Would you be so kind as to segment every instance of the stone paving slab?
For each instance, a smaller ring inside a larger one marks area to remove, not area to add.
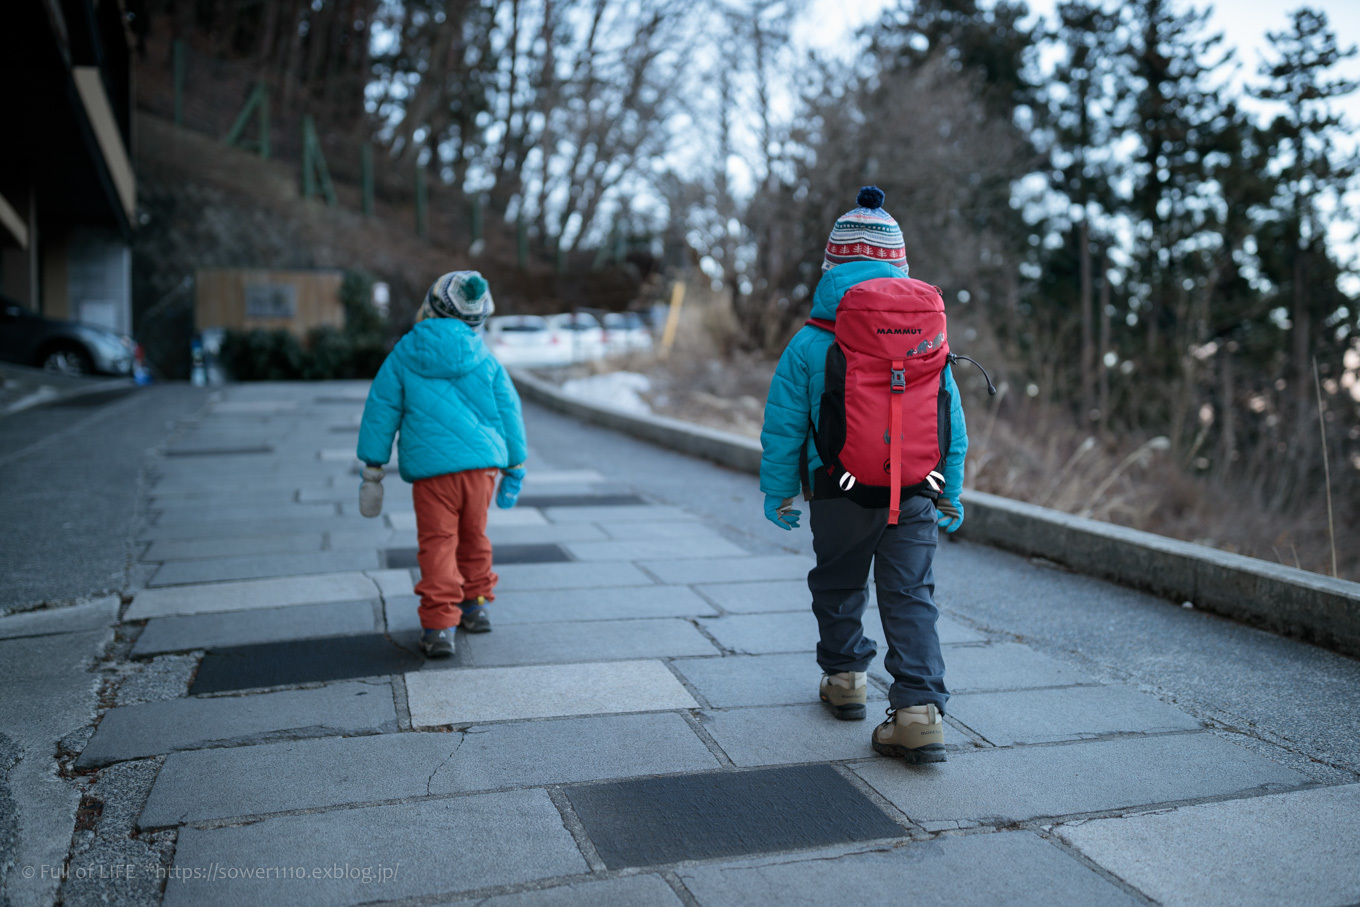
[[[67,607],[49,608],[20,613],[0,618],[0,639],[12,639],[104,629],[118,619],[121,601],[118,595],[108,595]]]
[[[313,576],[289,577],[145,590],[138,593],[124,615],[124,620],[130,621],[162,616],[284,607],[299,604],[352,601],[377,597],[378,588],[374,581],[361,572]]]
[[[650,585],[635,587],[588,588],[498,592],[490,613],[496,625],[572,621],[594,621],[639,618],[687,617],[716,615],[715,609],[687,587]]]
[[[866,720],[844,721],[837,719],[821,704],[703,712],[702,723],[735,765],[748,767],[810,762],[825,762],[874,757],[870,742],[871,731],[883,719],[882,698],[877,702],[869,702]]]
[[[303,554],[268,554],[195,560],[177,560],[163,564],[148,583],[150,587],[173,586],[275,577],[320,574],[357,570],[377,569],[380,565],[377,551],[348,550],[344,551],[320,551]]]
[[[192,534],[196,525],[204,523],[214,523],[220,521],[290,519],[297,518],[308,519],[329,518],[337,515],[335,505],[328,503],[308,503],[286,502],[274,504],[200,505],[178,506],[161,508],[154,521],[154,526],[179,528],[186,534]]]
[[[346,471],[321,464],[287,462],[277,455],[273,458],[258,458],[253,463],[241,458],[195,458],[177,463],[163,462],[157,466],[158,477],[150,493],[191,490],[227,492],[243,487],[256,491],[274,487],[315,483],[324,479],[335,480],[345,475]]]
[[[273,743],[262,745],[171,753],[165,760],[138,821],[139,827],[147,828],[302,809],[313,809],[429,795],[430,778],[462,745],[462,735],[439,733],[397,733],[352,737],[334,737]]]
[[[1281,904],[1346,905],[1360,901],[1360,785],[1349,785],[1184,807],[1164,812],[1092,821],[1058,827],[1058,834],[1092,860],[1163,905],[1260,905],[1264,907]]]
[[[830,765],[811,765],[630,780],[566,788],[566,794],[602,860],[611,869],[793,849],[858,841],[900,837],[906,832]]]
[[[809,606],[805,611],[794,612],[726,615],[721,617],[701,620],[700,625],[725,647],[740,654],[770,654],[784,652],[813,652],[819,637],[816,620]],[[985,637],[945,617],[941,617],[936,624],[942,645],[984,642]],[[881,625],[877,610],[866,610],[863,620],[867,636],[879,640],[881,652],[887,648],[882,641]],[[946,666],[950,656],[946,652]]]
[[[409,637],[422,630],[418,614],[419,598],[411,593],[406,595],[384,595],[384,615],[387,632],[395,636]]]
[[[676,907],[684,903],[658,874],[645,874],[594,881],[579,882],[548,888],[477,899],[477,907],[638,907],[643,904],[649,907]],[[448,901],[440,905],[452,905],[456,902]],[[459,901],[458,904],[468,905],[469,901]]]
[[[542,525],[489,527],[487,534],[493,545],[514,544],[531,544],[608,541],[608,537],[597,527],[589,523],[549,524]]]
[[[1153,696],[1123,685],[1110,685],[966,694],[952,697],[947,707],[950,715],[996,746],[1007,746],[1081,739],[1118,733],[1151,733],[1198,729],[1199,721],[1177,708],[1162,702]]]
[[[186,509],[196,507],[215,508],[219,506],[239,506],[247,504],[278,506],[292,503],[298,500],[296,488],[287,490],[271,487],[262,489],[250,488],[240,488],[233,490],[208,489],[195,491],[153,492],[148,499],[148,507],[152,510]],[[301,503],[322,503],[321,499],[301,500]]]
[[[882,758],[853,767],[855,772],[915,821],[928,825],[960,821],[1006,824],[1035,818],[1129,808],[1191,799],[1258,792],[1268,787],[1293,787],[1306,783],[1308,778],[1209,732],[1090,741],[1052,746],[987,749],[950,755],[947,765],[916,770],[895,759]],[[957,734],[946,728],[946,744],[961,742]]]
[[[690,583],[754,582],[805,578],[814,563],[811,558],[795,555],[755,556],[699,559],[680,561],[644,561],[641,566],[658,576],[663,583]]]
[[[299,401],[293,400],[227,400],[216,402],[210,405],[211,415],[244,414],[254,415],[263,414],[290,413],[299,408]]]
[[[811,607],[811,596],[805,579],[781,580],[754,583],[746,582],[706,584],[695,586],[696,591],[713,601],[724,610],[731,613],[808,612]],[[870,606],[875,603],[871,587]]]
[[[714,708],[803,704],[818,702],[818,689],[821,673],[812,651],[766,655],[734,655],[717,658],[694,658],[678,659],[672,663]],[[887,699],[870,683],[866,693],[871,703]]]
[[[472,635],[460,634],[457,643],[460,650],[466,650],[467,663],[477,667],[542,664],[590,661],[621,661],[638,659],[719,654],[718,650],[690,622],[676,618],[656,618],[643,620],[511,624],[498,626],[493,633]]]
[[[318,516],[314,517],[291,517],[236,519],[204,522],[191,524],[154,525],[144,528],[137,536],[138,541],[152,541],[160,539],[216,539],[287,534],[314,534],[347,530],[362,527],[362,517]]]
[[[681,881],[703,907],[730,907],[771,902],[802,905],[947,904],[957,907],[992,907],[997,904],[1049,907],[1053,905],[1133,905],[1139,902],[1112,883],[1031,831],[1019,831],[912,842],[864,853],[817,852],[688,867],[676,870]]]
[[[696,538],[709,538],[718,536],[710,526],[693,515],[679,510],[679,518],[658,522],[645,522],[634,519],[616,520],[605,518],[594,521],[594,524],[610,538],[620,540],[638,541],[651,540],[684,540]]]
[[[289,640],[211,649],[202,658],[189,691],[191,696],[259,688],[293,686],[369,677],[391,676],[418,669],[425,662],[416,645],[401,646],[384,634],[368,633],[354,636],[333,636],[299,640]]]
[[[664,557],[671,558],[682,558],[739,557],[747,554],[742,548],[720,537],[715,536],[711,538],[692,538],[684,540],[646,540],[626,541],[622,540],[570,543],[565,546],[578,561],[647,560]]]
[[[323,533],[304,533],[279,535],[213,539],[182,539],[168,538],[155,540],[141,557],[143,562],[157,562],[267,555],[300,554],[322,551],[324,537]]]
[[[511,591],[586,588],[599,588],[625,586],[642,586],[651,583],[651,578],[631,563],[623,562],[609,562],[587,563],[574,562],[558,564],[533,564],[511,565],[496,568],[500,579],[497,590]]]
[[[586,485],[606,482],[605,477],[598,471],[591,469],[543,469],[527,468],[524,483],[526,488],[538,486],[575,485]]]
[[[132,657],[142,657],[165,653],[317,637],[370,633],[384,629],[376,624],[374,602],[365,600],[294,606],[273,609],[155,618],[150,620],[133,647]]]
[[[408,596],[413,594],[414,582],[410,569],[405,568],[370,570],[364,574],[375,583],[383,596]]]
[[[189,827],[180,832],[175,859],[176,874],[168,882],[164,905],[234,905],[245,904],[335,905],[442,894],[588,872],[588,867],[545,790],[527,790],[274,818],[248,825],[204,830]],[[304,867],[308,870],[347,864],[367,867],[375,877],[383,866],[395,877],[366,883],[361,878],[309,878],[301,880],[222,878],[194,880],[186,870],[213,867]]]
[[[431,793],[453,793],[505,787],[534,786],[673,773],[717,770],[721,765],[680,715],[666,713],[518,722],[469,728],[455,757],[427,778]]]
[[[615,506],[576,506],[548,508],[544,513],[547,519],[555,523],[578,522],[599,523],[693,521],[697,519],[694,515],[677,507],[657,505],[619,505]]]
[[[411,723],[417,728],[534,718],[563,717],[696,708],[698,704],[660,660],[641,660],[625,662],[423,671],[405,676]]]
[[[188,505],[211,506],[211,502],[229,500],[235,505],[259,501],[277,505],[290,502],[311,503],[333,502],[337,491],[331,476],[315,473],[306,476],[262,474],[249,478],[249,490],[241,488],[248,482],[244,479],[236,482],[220,483],[200,473],[196,478],[161,479],[150,489],[148,502],[152,509],[159,509],[160,505],[179,507]]]
[[[588,487],[576,488],[558,486],[550,489],[544,489],[539,493],[524,493],[519,500],[519,505],[542,510],[563,507],[597,507],[650,506],[648,501],[640,495],[627,492],[619,492],[611,488],[601,491],[595,491]]]
[[[945,651],[947,687],[954,693],[1085,684],[1094,682],[1088,674],[1019,643],[995,643],[987,646],[957,646]]]
[[[183,750],[217,746],[237,746],[290,736],[295,737],[371,733],[396,730],[395,708],[389,683],[350,681],[315,689],[274,692],[248,696],[176,699],[115,708],[105,713],[94,735],[76,762],[78,767],[95,767],[113,762]]]
[[[392,546],[414,546],[418,543],[415,530],[393,530],[380,520],[366,520],[348,529],[328,532],[325,536],[328,548],[332,550],[367,549],[377,549]]]

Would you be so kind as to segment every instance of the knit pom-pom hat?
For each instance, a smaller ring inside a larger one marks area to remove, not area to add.
[[[478,271],[458,271],[448,273],[437,279],[428,291],[420,311],[419,318],[457,318],[474,327],[481,325],[494,311],[494,303],[486,280]]]
[[[881,190],[873,185],[860,188],[856,207],[839,218],[832,229],[827,243],[822,271],[826,271],[851,261],[880,261],[894,265],[907,277],[909,269],[906,258],[903,238],[899,225],[882,207],[885,196]]]

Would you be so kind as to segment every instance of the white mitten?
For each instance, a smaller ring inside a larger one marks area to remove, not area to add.
[[[382,510],[383,496],[383,489],[381,483],[385,473],[381,466],[366,466],[361,469],[362,480],[359,491],[359,509],[362,516],[370,518],[379,516]]]

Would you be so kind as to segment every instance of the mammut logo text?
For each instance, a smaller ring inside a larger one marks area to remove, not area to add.
[[[881,327],[876,329],[876,334],[917,334],[921,333],[921,329],[917,328],[885,328]]]

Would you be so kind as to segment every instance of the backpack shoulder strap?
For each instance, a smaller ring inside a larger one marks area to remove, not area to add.
[[[835,322],[829,320],[817,318],[809,318],[806,322],[807,326],[815,327],[833,334],[835,333]]]

